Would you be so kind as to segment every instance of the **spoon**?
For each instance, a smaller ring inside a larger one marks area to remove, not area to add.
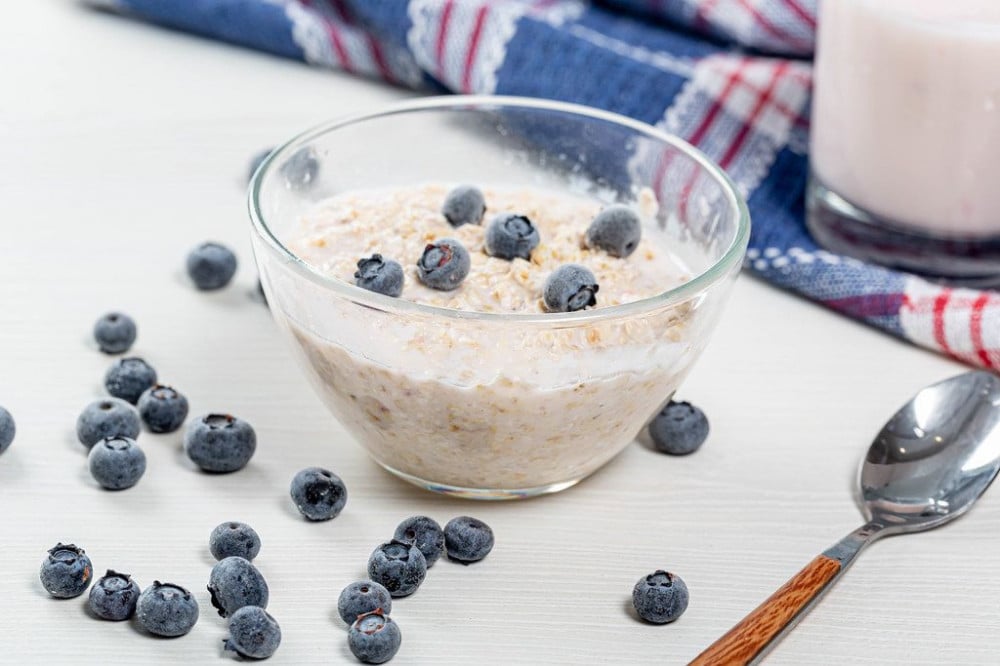
[[[979,370],[960,375],[922,389],[883,426],[871,445],[860,469],[860,494],[867,523],[822,553],[717,641],[695,658],[689,666],[754,664],[795,625],[845,571],[863,548],[880,537],[934,529],[965,513],[985,491],[1000,470],[1000,377]]]

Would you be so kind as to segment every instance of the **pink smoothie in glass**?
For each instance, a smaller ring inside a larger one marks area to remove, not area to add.
[[[859,208],[895,224],[940,236],[1000,237],[1000,0],[828,0],[822,4],[819,26],[811,153],[812,173],[829,189]]]

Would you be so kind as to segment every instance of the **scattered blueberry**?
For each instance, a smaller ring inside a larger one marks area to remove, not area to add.
[[[189,458],[204,471],[223,473],[236,471],[244,467],[254,454],[256,447],[256,435],[250,424],[243,420],[229,415],[210,414],[195,420],[188,425],[184,437],[184,448]]]
[[[585,267],[577,264],[566,264],[554,270],[546,280],[543,286],[543,298],[546,308],[552,312],[571,312],[581,310],[587,307],[596,305],[595,295],[599,289],[596,279],[591,271]]]
[[[109,569],[104,576],[96,581],[90,591],[89,598],[89,606],[92,612],[101,619],[116,621],[122,621],[128,619],[134,614],[141,590],[129,574],[119,573]]]
[[[486,210],[486,206],[483,194],[478,188],[468,185],[460,185],[451,190],[446,197],[442,207],[442,213],[451,226],[458,227],[467,224],[480,225]]]
[[[430,568],[437,560],[445,549],[445,537],[441,526],[434,520],[426,516],[412,516],[399,524],[396,529],[394,535],[395,540],[415,545],[425,557],[427,567]]]
[[[502,213],[493,218],[487,229],[485,235],[485,252],[491,256],[509,260],[516,258],[529,260],[532,251],[539,243],[540,238],[537,230],[526,216],[507,213]]]
[[[206,242],[197,246],[188,254],[186,262],[187,273],[198,289],[204,291],[221,289],[230,283],[237,269],[237,257],[228,247],[216,242]]]
[[[302,189],[308,187],[314,183],[318,175],[320,164],[318,157],[312,148],[304,147],[293,154],[281,165],[280,171],[284,177],[286,185],[291,189]]]
[[[256,659],[266,659],[273,655],[281,643],[281,631],[280,627],[273,617],[262,608],[257,606],[245,606],[236,611],[231,617],[229,623],[230,638],[223,640],[224,649],[236,653],[242,657]]]
[[[449,559],[464,564],[468,564],[481,560],[487,556],[492,549],[495,541],[492,529],[482,521],[468,516],[459,516],[449,521],[444,529],[446,548]]]
[[[471,260],[468,252],[459,241],[452,239],[441,239],[436,242],[426,246],[421,258],[417,261],[418,275],[421,282],[428,287],[439,290],[447,291],[456,289],[469,273],[471,266]]]
[[[221,617],[228,617],[243,606],[252,606],[267,607],[269,595],[268,585],[259,570],[250,562],[242,557],[229,556],[216,563],[211,572],[207,588],[211,596],[211,602]]]
[[[89,448],[105,438],[124,437],[136,439],[142,430],[138,411],[127,402],[118,398],[105,398],[90,403],[78,417],[76,426],[77,434],[79,441]]]
[[[347,500],[347,489],[342,480],[335,474],[325,469],[317,467],[308,467],[298,472],[293,478],[290,489],[292,499],[300,513],[309,520],[316,521],[328,520],[336,517],[343,509]]]
[[[415,592],[425,578],[427,570],[425,557],[416,546],[395,540],[382,544],[374,550],[368,561],[368,573],[370,578],[387,589],[392,597],[405,597]]]
[[[356,285],[367,290],[395,297],[400,296],[403,290],[404,278],[404,272],[402,266],[397,261],[384,259],[381,254],[375,253],[371,257],[362,259],[357,262],[357,270],[354,274]]]
[[[259,536],[253,528],[245,523],[232,521],[223,523],[214,528],[209,539],[209,545],[211,553],[218,561],[227,557],[236,556],[252,561],[259,553],[261,546],[261,541]]]
[[[615,204],[605,208],[597,214],[586,232],[586,242],[589,247],[601,250],[612,256],[622,258],[627,257],[634,252],[641,238],[641,223],[637,214],[630,207],[620,204]]]
[[[247,182],[249,183],[259,167],[268,156],[273,152],[274,147],[265,149],[253,156],[249,164],[247,175]]]
[[[49,550],[45,560],[41,564],[39,576],[44,589],[52,596],[58,598],[72,598],[81,595],[87,588],[91,582],[93,571],[92,563],[83,549],[71,544],[59,543]]]
[[[104,380],[106,390],[113,396],[124,400],[134,405],[144,391],[154,385],[157,380],[157,374],[154,368],[139,357],[129,357],[117,360],[107,371]]]
[[[186,418],[189,408],[187,398],[172,387],[156,384],[141,395],[138,402],[139,414],[152,433],[169,433],[178,429]]]
[[[11,445],[15,437],[16,431],[16,425],[12,416],[8,410],[0,405],[0,455]]]
[[[355,581],[343,589],[339,595],[337,607],[340,616],[347,625],[352,625],[359,616],[379,609],[386,614],[390,613],[392,605],[391,596],[384,586],[371,580]]]
[[[350,650],[360,662],[367,664],[382,664],[392,659],[399,649],[401,642],[401,633],[397,624],[383,612],[374,611],[360,616],[350,627],[348,638]]]
[[[146,467],[146,456],[133,439],[122,437],[115,437],[102,440],[91,448],[88,460],[91,476],[104,488],[110,490],[122,490],[134,486],[144,474]]]
[[[709,433],[709,422],[703,411],[687,402],[670,401],[667,405],[650,423],[648,427],[650,436],[657,450],[672,455],[686,455],[694,452],[704,443]]]
[[[662,570],[658,570],[640,579],[633,588],[632,597],[633,604],[639,616],[645,621],[656,624],[663,624],[671,622],[679,618],[687,608],[689,595],[686,585],[680,577]]]
[[[95,322],[93,333],[100,350],[108,354],[116,354],[128,351],[136,339],[137,333],[137,328],[133,319],[124,313],[112,312],[104,315]]]
[[[165,637],[174,637],[183,635],[189,632],[197,622],[199,615],[199,609],[196,599],[188,590],[177,585],[156,581],[139,595],[136,610],[136,616],[140,625],[152,634]]]

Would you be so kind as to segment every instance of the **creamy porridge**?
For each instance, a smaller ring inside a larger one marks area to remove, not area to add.
[[[648,298],[686,280],[688,275],[662,245],[645,236],[631,256],[623,260],[584,246],[584,236],[590,222],[601,209],[601,204],[593,200],[531,190],[484,189],[487,209],[483,223],[452,227],[440,212],[449,188],[439,184],[412,189],[342,195],[319,204],[304,217],[302,232],[290,245],[290,249],[319,271],[353,284],[358,260],[375,252],[399,262],[406,272],[403,298],[430,305],[480,312],[545,312],[541,299],[542,284],[550,272],[566,263],[582,264],[593,272],[599,285],[597,308]],[[468,276],[455,291],[439,291],[424,286],[418,279],[416,265],[427,244],[442,238],[455,238],[469,250],[472,266]],[[501,211],[525,215],[539,231],[540,243],[531,253],[530,260],[489,257],[484,250],[485,227],[492,217]],[[655,215],[655,204],[650,191],[640,201],[639,212],[648,219]]]
[[[287,312],[288,321],[326,402],[380,463],[415,478],[455,488],[525,490],[578,480],[597,469],[626,446],[679,384],[703,343],[702,324],[694,322],[694,306],[686,303],[647,311],[641,315],[560,327],[518,322],[516,318],[482,321],[386,312],[343,305],[336,312],[336,339],[322,339],[309,331],[328,329]],[[377,252],[400,263],[406,273],[401,298],[458,310],[511,314],[543,312],[541,287],[552,270],[570,262],[590,268],[598,282],[597,309],[650,297],[686,281],[690,276],[650,223],[644,225],[642,239],[632,254],[624,259],[585,247],[584,234],[602,204],[591,200],[536,190],[483,189],[487,207],[483,225],[450,226],[439,211],[449,188],[440,184],[410,189],[342,195],[316,205],[302,219],[301,230],[287,243],[293,252],[324,274],[353,284],[358,260]],[[471,271],[455,291],[438,291],[422,285],[415,266],[427,244],[446,237],[460,240],[471,256]],[[541,239],[528,260],[488,257],[483,250],[485,225],[501,210],[527,216],[538,230]],[[646,222],[656,213],[653,198],[644,194],[634,207]]]

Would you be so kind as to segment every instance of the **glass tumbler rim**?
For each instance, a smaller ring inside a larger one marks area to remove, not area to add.
[[[562,326],[595,323],[640,315],[687,301],[725,279],[735,267],[741,265],[750,230],[750,218],[746,203],[733,182],[723,170],[699,150],[682,139],[650,125],[619,114],[577,104],[527,97],[483,95],[445,95],[424,97],[383,106],[375,110],[348,115],[323,122],[294,136],[273,150],[263,161],[252,176],[248,191],[248,206],[254,232],[262,239],[268,248],[292,268],[297,275],[359,305],[402,315],[411,314],[462,320]],[[680,151],[718,184],[736,221],[736,230],[730,243],[719,259],[688,281],[647,298],[608,307],[564,313],[506,313],[466,311],[420,303],[376,293],[319,272],[280,241],[265,218],[261,205],[261,186],[265,177],[289,156],[319,137],[364,122],[412,112],[477,110],[508,108],[564,113],[615,124],[646,136]]]

